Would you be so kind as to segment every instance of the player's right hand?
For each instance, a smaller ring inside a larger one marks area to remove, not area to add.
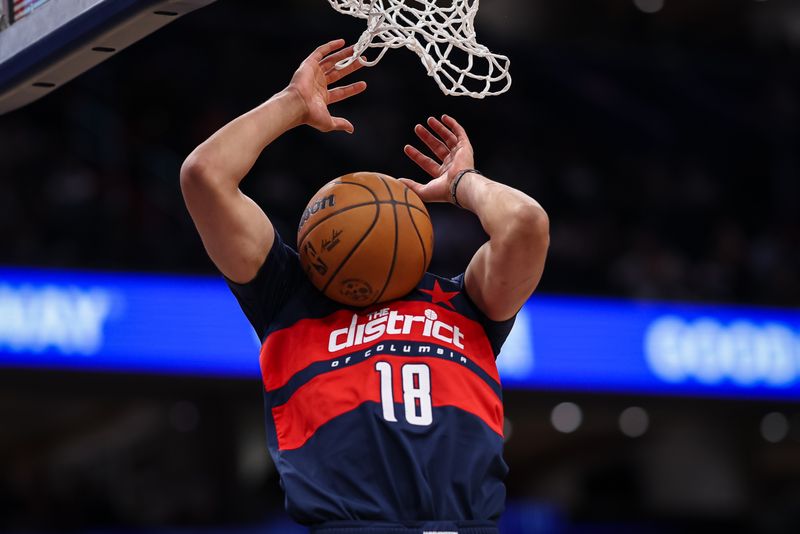
[[[425,202],[452,202],[451,191],[452,183],[461,171],[474,168],[474,151],[465,129],[453,118],[447,115],[443,115],[441,120],[430,116],[427,122],[430,130],[421,124],[416,125],[415,132],[418,137],[430,150],[434,155],[436,159],[431,158],[412,145],[405,145],[404,150],[405,154],[423,170],[434,179],[424,184],[405,178],[399,179],[419,196]]]
[[[336,63],[349,57],[353,51],[352,45],[342,49],[346,42],[342,39],[337,39],[319,47],[303,61],[295,73],[286,91],[295,94],[301,99],[304,109],[301,122],[323,132],[342,131],[353,133],[354,127],[347,119],[332,116],[328,108],[329,105],[349,98],[363,92],[367,86],[364,80],[340,87],[328,88],[333,84],[364,66],[358,60],[342,70],[336,70]]]

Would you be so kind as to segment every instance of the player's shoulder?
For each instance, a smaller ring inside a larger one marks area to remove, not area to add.
[[[453,291],[464,291],[464,272],[454,277],[448,277],[429,272],[426,272],[418,285],[420,287],[434,286],[437,284],[441,287]]]
[[[453,277],[448,277],[426,272],[413,292],[408,295],[407,299],[427,302],[454,311],[474,320],[480,320],[482,315],[480,311],[474,304],[467,293],[463,282],[464,274]]]
[[[446,308],[478,323],[482,326],[496,357],[514,324],[516,316],[506,321],[498,322],[489,319],[485,314],[474,302],[469,295],[466,287],[463,273],[453,277],[445,277],[430,273],[425,274],[414,292],[415,298]]]
[[[426,272],[412,295],[421,300],[428,300],[433,303],[443,305],[483,324],[497,323],[489,319],[479,307],[474,303],[467,290],[465,283],[465,273],[452,277],[448,277]],[[509,322],[513,324],[513,319]]]

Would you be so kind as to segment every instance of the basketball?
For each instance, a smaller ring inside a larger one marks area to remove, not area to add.
[[[333,180],[320,189],[313,197],[304,211],[299,225],[297,243],[302,266],[313,284],[328,297],[345,305],[361,307],[395,299],[404,296],[416,287],[429,266],[433,247],[433,231],[429,215],[421,199],[400,181],[386,175],[370,172],[357,172]]]

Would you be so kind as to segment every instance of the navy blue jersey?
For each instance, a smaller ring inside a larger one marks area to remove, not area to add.
[[[514,322],[490,322],[466,296],[462,275],[451,280],[426,274],[416,289],[404,298],[364,308],[348,308],[325,297],[312,286],[301,269],[298,255],[276,235],[275,243],[257,277],[245,286],[228,282],[263,343],[260,358],[264,389],[268,444],[286,494],[286,507],[292,518],[303,524],[318,525],[333,522],[398,522],[451,521],[460,526],[492,526],[504,508],[506,466],[503,459],[503,416],[502,395],[495,359]]]

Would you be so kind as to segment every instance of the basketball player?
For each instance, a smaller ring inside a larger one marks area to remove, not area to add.
[[[238,188],[262,151],[279,136],[304,123],[321,131],[355,131],[350,121],[330,115],[329,105],[365,91],[364,81],[335,88],[328,87],[361,67],[358,62],[339,72],[334,63],[352,54],[341,39],[319,47],[299,67],[288,86],[265,103],[228,124],[199,146],[187,159],[180,173],[184,198],[209,255],[226,279],[264,344],[261,353],[269,450],[278,469],[290,516],[318,532],[333,534],[456,532],[463,534],[496,534],[496,522],[504,507],[503,408],[495,359],[519,309],[536,288],[542,274],[549,240],[548,217],[535,199],[473,171],[473,150],[464,129],[453,118],[428,119],[428,128],[418,124],[416,133],[433,158],[408,145],[404,152],[434,179],[425,184],[404,180],[425,202],[450,202],[477,215],[489,237],[461,276],[449,280],[427,273],[414,291],[400,299],[361,309],[348,308],[326,298],[312,286],[300,266],[298,255],[274,230],[266,214]]]

